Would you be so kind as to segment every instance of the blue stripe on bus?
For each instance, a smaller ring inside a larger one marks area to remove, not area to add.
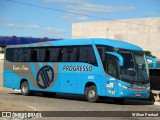
[[[36,78],[37,72],[35,66],[33,65],[35,64],[30,62],[30,66],[32,70],[33,75],[34,75],[35,80]]]
[[[42,62],[38,62],[39,66],[39,68],[43,67],[43,66]]]
[[[52,67],[53,67],[51,62],[48,62],[48,65]]]
[[[26,44],[25,47],[29,47],[29,44]]]
[[[38,62],[39,68],[43,67],[43,66],[42,62]],[[35,47],[38,45],[35,43],[34,46]]]
[[[47,44],[43,44],[43,46],[49,46]]]

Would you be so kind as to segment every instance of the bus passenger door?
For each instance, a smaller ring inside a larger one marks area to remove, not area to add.
[[[107,55],[106,63],[107,63],[106,67],[107,65],[106,69],[107,73],[112,76],[112,77],[117,78],[119,77],[118,70],[119,72],[118,65],[118,60],[114,57],[110,55]]]
[[[119,77],[119,68],[118,59],[114,56],[107,54],[106,61],[106,71],[109,76],[108,75],[107,84],[108,91],[107,95],[108,94],[113,97],[113,96],[117,96],[120,90],[119,91],[119,87],[117,88],[115,84],[114,84]]]

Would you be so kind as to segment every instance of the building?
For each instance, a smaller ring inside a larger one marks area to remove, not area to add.
[[[146,51],[149,51],[159,59],[160,59],[160,17],[156,17],[158,18],[150,18],[130,19],[122,20],[106,21],[94,22],[74,23],[72,25],[72,38],[105,38],[121,40],[131,43],[132,43],[141,47]]]

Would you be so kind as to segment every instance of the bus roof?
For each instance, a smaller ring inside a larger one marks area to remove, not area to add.
[[[87,38],[83,39],[77,39],[65,40],[53,41],[53,43],[55,46],[66,45],[84,45],[91,44],[102,45],[106,45],[111,46],[117,48],[121,48],[125,49],[134,50],[142,51],[142,47],[141,49],[140,47],[130,43],[118,40],[105,39],[99,38]]]
[[[111,47],[126,49],[131,50],[135,50],[142,51],[142,47],[141,49],[140,47],[133,44],[130,44],[130,43],[118,40],[105,39],[101,38],[86,38],[82,39],[73,39],[63,40],[53,41],[43,42],[30,44],[16,45],[12,45],[6,46],[10,48],[15,47],[26,47],[33,46],[31,47],[42,46],[65,46],[80,45],[87,45],[91,44],[100,45],[104,45],[113,46]]]
[[[95,39],[93,40],[95,44],[103,45],[101,44],[105,45],[112,46],[116,48],[121,48],[125,49],[134,50],[142,51],[143,49],[140,47],[136,45],[126,42],[118,40],[104,39]]]

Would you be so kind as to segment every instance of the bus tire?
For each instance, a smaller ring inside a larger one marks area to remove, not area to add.
[[[123,98],[113,98],[114,103],[119,104],[123,104],[123,103],[125,99]]]
[[[31,91],[29,89],[29,85],[27,81],[25,81],[21,83],[21,91],[22,95],[27,96],[31,95]]]
[[[86,87],[86,93],[88,102],[90,102],[94,103],[98,101],[99,99],[98,95],[97,94],[97,89],[95,85],[90,85],[92,86]]]

